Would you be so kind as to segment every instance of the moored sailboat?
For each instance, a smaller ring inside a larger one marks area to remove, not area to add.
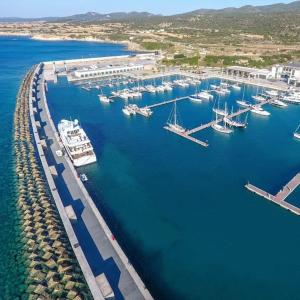
[[[297,128],[293,134],[295,138],[296,138],[300,140],[300,123]]]
[[[177,108],[177,103],[175,100],[173,108],[170,115],[169,119],[167,123],[167,128],[173,131],[180,133],[183,133],[187,130],[184,128],[179,124]]]

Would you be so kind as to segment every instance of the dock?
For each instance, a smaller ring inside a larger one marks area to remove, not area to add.
[[[189,140],[197,144],[202,146],[207,147],[209,146],[209,144],[193,137],[189,135],[186,133],[182,133],[174,130],[167,126],[164,126],[164,130],[165,129],[180,136]]]
[[[192,129],[188,130],[183,133],[178,132],[171,129],[167,126],[163,128],[178,135],[191,141],[197,143],[195,144],[201,145],[205,147],[207,147],[210,145],[206,142],[204,142],[191,136],[193,134],[208,128],[215,124],[217,124],[223,121],[224,117],[219,118],[219,119],[211,121],[205,124],[202,124]],[[252,106],[240,110],[231,114],[227,115],[227,118],[232,118],[248,112],[252,109]],[[270,102],[268,101],[264,101],[255,105],[260,107]]]
[[[161,106],[176,102],[187,99],[189,99],[189,97],[187,96],[183,97],[180,97],[175,99],[164,101],[150,105],[149,105],[144,108],[148,108],[150,109]]]
[[[186,133],[189,135],[193,134],[200,131],[210,127],[214,124],[221,123],[219,122],[223,121],[224,117],[218,119],[202,125],[202,124],[192,129],[187,131]],[[227,118],[233,118],[248,112],[253,108],[251,107],[253,106],[242,109],[241,109],[231,114],[227,115]],[[267,101],[265,101],[255,105],[256,106],[260,106],[260,107],[270,102]]]
[[[300,208],[297,207],[285,201],[289,196],[300,184],[300,173],[298,173],[275,195],[273,195],[249,183],[248,183],[244,186],[250,191],[266,199],[275,203],[288,210],[289,210],[297,215],[300,215]]]

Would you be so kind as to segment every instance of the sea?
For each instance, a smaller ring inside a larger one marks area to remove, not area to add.
[[[300,106],[290,105],[286,108],[264,106],[271,114],[268,118],[249,113],[247,119],[248,125],[246,129],[235,130],[231,135],[224,135],[210,128],[195,134],[196,138],[210,143],[207,149],[163,129],[170,116],[174,105],[170,104],[154,108],[151,118],[139,116],[128,117],[123,114],[124,100],[117,99],[111,104],[100,103],[98,99],[99,90],[86,91],[79,85],[68,83],[65,77],[60,77],[57,83],[49,83],[48,103],[55,125],[62,119],[78,119],[91,140],[98,159],[97,163],[78,169],[89,177],[86,186],[98,208],[104,216],[112,231],[155,299],[213,299],[220,300],[261,299],[284,300],[299,299],[300,262],[299,258],[300,242],[300,217],[246,190],[244,186],[248,181],[274,194],[300,170],[300,142],[293,138],[293,132],[300,122]],[[16,261],[16,256],[23,254],[17,238],[19,229],[17,216],[13,148],[13,116],[17,91],[23,77],[32,65],[41,61],[87,57],[108,56],[130,53],[123,45],[70,41],[39,41],[17,37],[0,37],[0,205],[0,299],[19,299],[24,295],[26,275],[24,266]],[[229,110],[239,109],[235,101],[244,95],[245,100],[252,101],[251,96],[259,92],[254,86],[244,86],[241,91],[232,91],[229,95],[200,103],[193,102],[187,99],[178,102],[177,108],[180,124],[186,128],[192,128],[210,121],[215,117],[212,111],[214,106],[224,107],[226,102]],[[170,93],[146,94],[140,99],[129,102],[142,106],[189,95],[214,83],[218,84],[219,80],[215,78],[185,89],[177,87]],[[295,205],[300,205],[300,188],[287,199]],[[139,84],[161,84],[162,78],[143,82]],[[101,92],[109,95],[114,88],[104,87]],[[175,80],[175,77],[166,77],[165,81]]]

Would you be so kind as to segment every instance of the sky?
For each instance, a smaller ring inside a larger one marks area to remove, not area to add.
[[[142,0],[0,0],[0,17],[31,17],[60,16],[68,16],[74,14],[83,13],[93,11],[100,13],[139,11],[145,11],[157,14],[169,15],[179,13],[186,12],[202,8],[221,8],[233,6],[238,7],[249,4],[254,5],[265,5],[280,2],[288,3],[292,1],[280,0],[212,0]]]

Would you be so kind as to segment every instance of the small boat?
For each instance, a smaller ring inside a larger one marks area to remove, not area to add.
[[[252,98],[256,101],[260,102],[265,101],[265,98],[259,95],[255,95],[257,96],[252,96]]]
[[[226,116],[228,115],[227,110],[227,105],[225,102],[225,108],[224,110],[219,108],[219,100],[218,102],[218,106],[217,108],[213,108],[213,111],[217,114],[222,116]]]
[[[213,91],[219,95],[224,95],[227,93],[222,89],[214,89]]]
[[[146,107],[142,108],[139,109],[140,114],[141,114],[146,117],[150,117],[153,113],[150,108]]]
[[[300,133],[299,128],[300,130],[300,123],[297,128],[294,133],[293,132],[294,137],[300,140]]]
[[[172,91],[173,89],[171,84],[169,83],[163,83],[164,90],[167,91]]]
[[[278,96],[278,92],[274,90],[267,90],[265,93],[269,96],[273,97],[277,97]]]
[[[236,90],[241,90],[241,86],[237,84],[232,84],[231,87]]]
[[[98,95],[100,102],[105,103],[110,103],[111,101],[111,99],[106,96],[102,94],[101,94],[99,95]]]
[[[224,82],[221,82],[220,85],[221,86],[224,88],[228,88],[229,86],[229,84]]]
[[[233,131],[232,129],[228,128],[226,122],[224,122],[224,125],[219,124],[218,121],[219,121],[218,118],[218,114],[220,113],[216,112],[220,109],[213,110],[215,111],[216,118],[216,122],[212,124],[212,128],[217,131],[221,133],[228,134],[232,133]],[[225,116],[227,116],[227,107],[225,103]]]
[[[293,104],[300,104],[300,97],[299,99],[293,96],[294,95],[288,95],[290,96],[285,96],[282,98],[282,102],[283,101]]]
[[[152,85],[148,85],[144,88],[146,88],[146,92],[152,93],[156,93],[156,88]]]
[[[160,85],[156,87],[156,92],[164,92],[165,90],[164,86],[162,85]]]
[[[231,91],[227,88],[221,88],[220,91],[226,94],[229,94],[230,92]]]
[[[202,103],[202,100],[200,96],[198,95],[200,94],[192,94],[194,95],[190,95],[189,98],[191,100],[195,102]]]
[[[250,103],[243,100],[239,100],[235,101],[238,102],[236,103],[243,107],[249,107],[252,105]]]
[[[240,116],[235,117],[231,117],[225,116],[223,119],[223,121],[227,124],[232,127],[241,128],[246,128],[247,124],[247,122],[248,114],[247,114],[244,120],[245,121],[240,121]],[[233,115],[233,109],[231,112],[231,115]]]
[[[270,114],[270,112],[263,110],[261,107],[257,106],[252,106],[252,109],[250,111],[256,114],[264,116],[269,116]]]
[[[80,179],[83,183],[84,182],[88,181],[88,178],[86,174],[80,174]]]
[[[224,126],[219,124],[214,123],[212,126],[213,129],[221,133],[228,134],[232,133],[233,131],[233,130],[229,128],[225,125]],[[226,124],[225,122],[224,124]]]
[[[125,115],[130,116],[135,115],[136,113],[136,112],[133,108],[132,106],[128,105],[126,105],[122,110]]]
[[[180,87],[187,88],[185,87],[189,87],[189,83],[187,81],[183,80],[174,80],[174,84]]]
[[[271,104],[278,107],[287,107],[288,105],[282,101],[281,101],[277,99],[273,99],[275,100],[271,100],[270,103]]]
[[[203,90],[199,93],[199,97],[206,100],[209,100],[213,98],[213,97],[214,96],[207,91]]]

